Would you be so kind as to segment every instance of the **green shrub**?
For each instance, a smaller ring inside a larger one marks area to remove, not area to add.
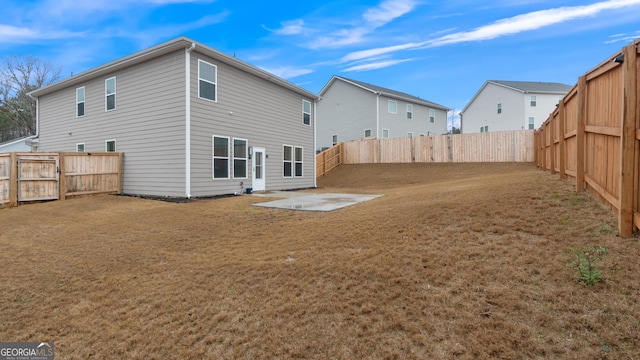
[[[571,249],[571,253],[575,260],[567,264],[567,266],[577,271],[577,277],[579,281],[591,286],[596,284],[602,280],[601,274],[597,266],[599,262],[603,260],[607,252],[607,248],[602,246],[595,247],[591,246],[584,246],[578,249]]]

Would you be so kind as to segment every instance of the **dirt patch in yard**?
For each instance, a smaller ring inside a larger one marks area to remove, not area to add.
[[[384,194],[380,198],[328,213],[270,209],[250,206],[269,198],[246,196],[181,203],[171,203],[127,197],[105,196],[23,206],[0,211],[0,341],[55,341],[56,359],[116,358],[253,359],[261,358],[370,359],[512,359],[543,358],[610,359],[640,357],[640,261],[640,248],[637,239],[621,239],[615,235],[616,218],[587,194],[576,194],[571,184],[527,164],[345,165],[319,179],[317,192]],[[590,287],[576,281],[575,271],[567,267],[570,249],[586,245],[606,245],[609,254],[600,266],[605,281]]]

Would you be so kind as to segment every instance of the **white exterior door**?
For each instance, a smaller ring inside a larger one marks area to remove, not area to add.
[[[253,191],[264,191],[266,187],[265,182],[265,148],[253,147],[252,168],[252,185]]]

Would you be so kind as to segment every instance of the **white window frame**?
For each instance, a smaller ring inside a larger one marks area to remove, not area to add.
[[[338,144],[338,135],[336,134],[332,134],[331,137],[332,146],[334,146]]]
[[[537,99],[536,95],[531,95],[530,98],[530,106],[532,107],[536,107],[537,105]]]
[[[484,132],[486,132],[484,133],[489,132],[488,127],[488,125],[485,125],[484,128]]]
[[[76,146],[76,152],[85,152],[85,143],[77,143]],[[80,150],[80,146],[82,146],[82,150]]]
[[[407,135],[408,138],[412,138],[413,136],[413,132],[408,132]]]
[[[390,133],[389,129],[387,129],[383,128],[382,131],[382,138],[384,139],[388,139],[390,134]],[[386,131],[386,135],[385,137],[385,133]]]
[[[112,111],[116,110],[117,106],[117,81],[115,76],[114,76],[105,80],[105,111]],[[109,96],[113,96],[114,101],[113,102],[113,108],[111,109],[108,108],[108,100]],[[110,80],[113,80],[113,92],[111,93],[108,92],[108,85],[107,85]]]
[[[234,179],[248,179],[248,140],[241,138],[233,138],[231,146],[232,148],[232,174]],[[237,177],[235,172],[236,170],[236,160],[243,160],[245,163],[244,170],[245,168],[245,177]],[[236,156],[235,148],[235,144],[236,140],[244,142],[245,146],[244,154],[240,154],[244,156],[242,157]]]
[[[500,114],[502,113],[502,103],[498,103],[497,106],[497,113]]]
[[[397,102],[393,100],[388,100],[388,112],[390,113],[397,114]],[[394,106],[394,108],[392,112],[391,105],[392,103]]]
[[[282,174],[283,178],[293,178],[294,172],[294,146],[290,145],[283,144],[283,151],[282,155],[283,165],[283,172]],[[286,152],[286,148],[289,148],[291,152],[290,156],[292,157],[288,160],[287,161],[286,156],[285,157]],[[290,164],[290,175],[286,175],[286,164]]]
[[[435,123],[435,120],[436,114],[434,109],[429,109],[429,122],[431,123]]]
[[[528,120],[528,129],[535,129],[535,118],[533,117],[529,117]]]
[[[215,182],[215,180],[227,180],[231,178],[231,163],[232,159],[231,152],[231,138],[227,136],[216,135],[212,135],[212,178]],[[215,170],[215,159],[227,159],[227,177],[216,177]],[[217,138],[227,139],[227,149],[226,156],[215,155],[215,139]]]
[[[84,117],[86,112],[86,91],[85,86],[80,87],[76,88],[76,117]],[[82,102],[83,107],[83,111],[82,115],[79,115],[78,107]],[[78,94],[81,89],[82,91],[83,98],[80,102]]]
[[[304,157],[303,147],[297,146],[295,146],[293,150],[293,176],[296,177],[303,177],[304,173],[303,161]],[[297,158],[297,150],[300,149],[300,159]],[[297,165],[300,164],[300,175],[298,175],[297,170],[298,169]]]
[[[364,136],[365,138],[370,137],[371,137],[372,131],[371,129],[365,129],[364,132]],[[367,134],[368,132],[368,136]]]
[[[208,101],[217,102],[218,96],[217,97],[218,88],[217,81],[218,77],[217,72],[217,66],[215,65],[200,59],[198,59],[198,98]],[[200,87],[200,82],[202,81],[214,85],[215,92],[214,99],[205,98],[201,96]],[[215,81],[208,80],[201,77],[201,64],[205,64],[214,68]]]
[[[406,107],[407,119],[412,119],[413,117],[413,105],[411,104],[406,104]]]
[[[112,152],[117,152],[117,146],[116,139],[108,139],[110,140],[105,140],[105,152],[110,152],[108,149],[108,144],[111,142],[113,142],[113,150]]]
[[[303,124],[306,125],[310,126],[311,124],[311,102],[303,99],[302,102],[302,108]],[[308,110],[307,112],[306,105],[308,105]]]

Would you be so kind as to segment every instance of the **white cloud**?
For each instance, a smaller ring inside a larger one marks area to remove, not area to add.
[[[607,44],[619,42],[630,42],[636,39],[640,36],[640,31],[636,31],[635,33],[629,34],[617,34],[609,36],[610,40],[605,41],[606,45]]]
[[[372,56],[378,56],[404,50],[416,49],[426,47],[434,47],[466,42],[488,40],[500,37],[538,29],[576,19],[594,16],[603,11],[623,8],[640,4],[640,0],[609,0],[584,6],[564,7],[537,11],[499,20],[493,23],[479,27],[470,31],[458,32],[430,40],[377,48],[352,52],[343,57],[342,61],[351,61],[366,58]]]
[[[274,32],[281,35],[297,35],[303,33],[304,29],[304,21],[300,19],[288,21],[281,23],[281,28],[276,30],[271,30],[263,26],[266,29]]]
[[[416,59],[403,59],[401,60],[391,60],[383,61],[352,66],[348,68],[342,71],[348,72],[357,71],[366,71],[378,69],[396,65],[398,64],[415,60]]]
[[[300,19],[292,20],[281,23],[281,29],[273,30],[263,26],[266,29],[280,35],[306,35],[311,33],[320,35],[306,42],[306,46],[312,49],[333,48],[337,48],[362,43],[367,35],[371,34],[377,29],[408,13],[413,10],[416,5],[414,0],[384,0],[378,6],[365,10],[360,17],[349,21],[352,25],[336,29],[335,24],[342,21],[334,21],[330,19],[324,19],[316,25],[305,28],[306,23]]]
[[[375,24],[380,24],[380,26],[390,22],[397,18],[402,16],[411,11],[415,5],[413,0],[386,0],[379,5],[378,7],[369,9],[363,14],[363,18],[368,22]]]
[[[285,66],[281,66],[276,68],[260,67],[264,70],[281,78],[288,79],[307,74],[314,72],[310,69],[301,68],[297,68]]]
[[[25,27],[18,27],[10,25],[0,24],[0,43],[15,43],[27,40],[42,40],[63,39],[82,36],[86,33],[83,32],[53,31],[46,31],[38,29],[34,29]]]

